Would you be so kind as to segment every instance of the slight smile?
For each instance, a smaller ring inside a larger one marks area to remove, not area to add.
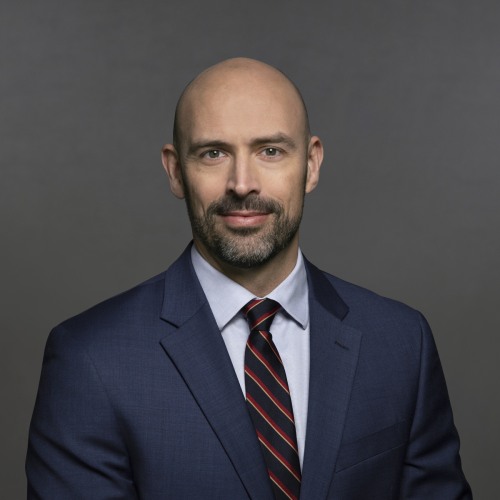
[[[270,214],[266,212],[250,211],[231,211],[220,215],[224,221],[228,226],[237,227],[251,227],[258,226],[262,224],[266,221]]]

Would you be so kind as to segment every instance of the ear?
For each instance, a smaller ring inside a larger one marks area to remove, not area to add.
[[[171,192],[178,198],[181,199],[185,197],[184,186],[179,158],[175,147],[171,144],[166,144],[162,150],[162,162],[169,179]]]
[[[319,175],[324,153],[321,141],[318,136],[311,136],[308,147],[307,166],[307,172],[305,193],[310,193],[315,188],[319,181]]]

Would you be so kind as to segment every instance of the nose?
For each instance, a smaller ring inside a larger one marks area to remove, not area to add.
[[[252,193],[260,193],[260,185],[256,166],[252,164],[251,159],[246,156],[240,155],[234,157],[227,183],[227,190],[228,194],[234,194],[239,197],[243,198]]]

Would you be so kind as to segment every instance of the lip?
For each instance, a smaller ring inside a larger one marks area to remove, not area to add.
[[[246,211],[232,211],[220,215],[221,217],[228,226],[237,227],[251,227],[258,226],[262,224],[266,221],[270,214],[266,212]]]

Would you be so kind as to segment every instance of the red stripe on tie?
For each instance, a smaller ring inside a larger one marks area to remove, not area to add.
[[[291,423],[295,425],[293,416],[290,412],[274,395],[259,377],[251,370],[245,365],[245,373],[247,373],[262,390],[275,404],[285,415],[289,419]]]
[[[264,302],[265,299],[254,299],[247,304],[244,309],[245,314],[248,314],[248,312],[263,302]]]
[[[268,469],[268,473],[271,479],[282,492],[291,500],[298,500],[298,496],[297,496],[286,487],[272,471]]]
[[[288,395],[289,393],[288,385],[282,380],[280,376],[263,356],[260,351],[257,350],[254,345],[247,342],[248,347],[254,355],[266,368],[276,381]]]
[[[297,472],[294,468],[265,438],[261,433],[257,431],[257,434],[259,439],[273,456],[282,464],[299,483],[301,482],[301,479]]]
[[[262,417],[275,432],[296,452],[298,453],[297,446],[293,441],[274,421],[267,413],[255,400],[252,396],[247,394],[247,399],[255,409]]]
[[[283,365],[281,358],[272,341],[270,337],[270,333],[269,333],[264,330],[259,330],[260,335],[263,337],[281,364]]]
[[[274,309],[263,314],[251,325],[251,330],[253,330],[257,329],[257,326],[264,322],[264,321],[270,317],[275,315],[280,308],[281,306],[277,305]]]

